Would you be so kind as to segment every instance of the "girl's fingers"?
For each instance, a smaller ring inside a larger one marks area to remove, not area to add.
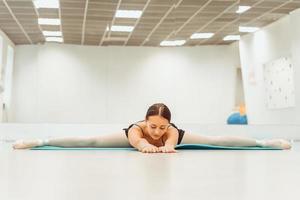
[[[176,153],[178,151],[173,148],[172,149],[168,149],[168,153]]]
[[[163,147],[148,147],[142,150],[143,153],[160,153],[158,152],[165,153],[177,153],[178,151],[173,148]]]
[[[175,148],[174,150],[173,148],[172,153],[177,153],[178,152]]]

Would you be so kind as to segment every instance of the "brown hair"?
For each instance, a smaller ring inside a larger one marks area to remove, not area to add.
[[[152,105],[148,108],[148,110],[146,114],[146,120],[148,120],[148,117],[153,116],[159,115],[160,116],[166,119],[170,122],[171,120],[171,113],[169,109],[165,104],[161,103],[157,103]]]

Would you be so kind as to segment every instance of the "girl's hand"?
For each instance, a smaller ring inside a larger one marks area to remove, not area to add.
[[[158,153],[159,152],[159,148],[153,145],[148,145],[142,149],[141,152],[144,153]]]
[[[16,149],[26,149],[38,146],[40,146],[41,142],[41,140],[18,140],[13,144],[13,148]]]
[[[177,153],[178,151],[173,148],[175,147],[171,146],[161,146],[160,148],[159,146],[159,151],[163,153]]]

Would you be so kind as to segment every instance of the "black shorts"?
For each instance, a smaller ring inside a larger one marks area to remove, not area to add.
[[[178,136],[178,140],[177,144],[180,144],[184,136],[185,131],[181,129],[178,128],[175,124],[171,123],[170,124],[170,125],[177,129],[179,134]],[[124,130],[127,138],[128,138],[128,133],[130,128],[134,125],[136,124],[132,124],[127,128],[122,129]]]

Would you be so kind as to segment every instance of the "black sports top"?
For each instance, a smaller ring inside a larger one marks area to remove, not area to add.
[[[183,138],[185,131],[181,129],[177,128],[178,127],[174,124],[172,123],[171,122],[167,128],[170,126],[172,126],[177,129],[179,134],[178,136],[178,140],[177,144],[180,144]],[[138,126],[141,130],[144,135],[144,132],[142,128],[143,127],[141,127],[136,123],[144,121],[144,120],[141,121],[139,121],[133,124],[132,124],[127,128],[123,128],[123,130],[124,130],[127,137],[128,139],[128,133],[130,128],[135,125]],[[164,145],[164,142],[163,143]]]

